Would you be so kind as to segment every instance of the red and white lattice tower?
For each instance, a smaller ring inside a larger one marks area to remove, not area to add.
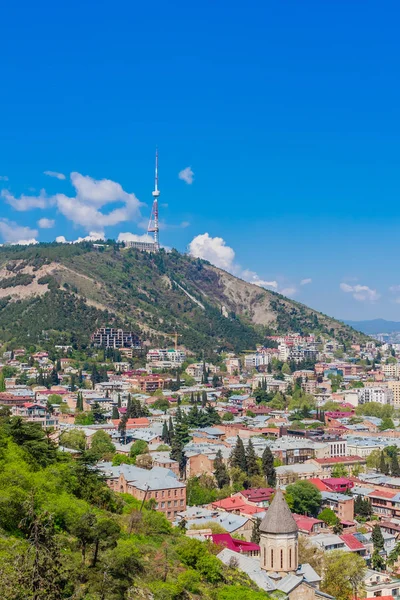
[[[152,211],[148,227],[148,234],[154,233],[154,245],[156,250],[159,250],[159,231],[158,208],[158,200],[160,193],[158,189],[158,149],[156,150],[155,169],[155,188],[152,194],[153,198],[154,198],[153,202]]]

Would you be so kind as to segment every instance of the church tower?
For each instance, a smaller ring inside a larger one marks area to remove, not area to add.
[[[287,504],[282,491],[278,489],[266,514],[260,525],[260,554],[261,568],[271,573],[277,573],[283,576],[288,573],[292,573],[296,571],[298,567],[298,527]]]

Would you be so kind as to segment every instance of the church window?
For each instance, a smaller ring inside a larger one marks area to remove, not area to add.
[[[274,558],[273,549],[271,549],[271,568],[273,568],[274,564]]]
[[[280,568],[283,569],[283,551],[281,548],[280,553]]]
[[[289,567],[291,570],[292,564],[292,550],[290,547],[289,552]]]

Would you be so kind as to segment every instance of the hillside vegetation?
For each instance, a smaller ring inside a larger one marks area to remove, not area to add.
[[[362,340],[364,336],[348,326],[294,301],[241,280],[199,259],[195,259],[176,251],[151,254],[121,247],[111,243],[100,249],[89,243],[67,245],[54,243],[23,247],[0,247],[0,340],[26,344],[69,343],[84,345],[89,342],[90,334],[99,326],[112,325],[132,328],[153,343],[172,343],[166,335],[178,331],[182,336],[179,341],[190,350],[209,354],[216,350],[233,350],[239,352],[265,342],[265,335],[289,332],[314,333],[337,338],[345,343]]]
[[[214,555],[221,549],[208,543],[188,539],[179,528],[173,528],[162,514],[124,494],[117,495],[108,488],[97,472],[90,467],[84,454],[78,461],[57,450],[40,425],[9,417],[3,410],[0,417],[0,599],[5,600],[197,600],[260,600],[269,596],[256,589],[247,577],[236,570],[223,565]]]

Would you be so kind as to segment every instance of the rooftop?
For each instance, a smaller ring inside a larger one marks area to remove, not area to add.
[[[282,490],[278,489],[265,516],[260,525],[260,530],[262,533],[273,534],[289,534],[298,532],[298,526],[285,500]]]

